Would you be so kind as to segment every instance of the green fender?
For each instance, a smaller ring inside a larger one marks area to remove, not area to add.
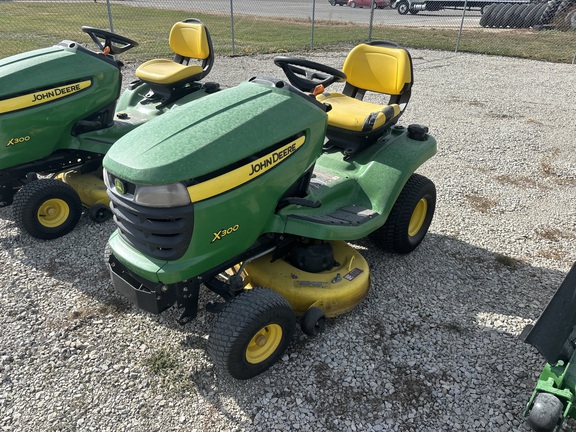
[[[405,127],[395,126],[386,138],[379,141],[349,160],[344,160],[340,151],[335,150],[324,153],[317,161],[311,184],[311,193],[305,198],[322,203],[319,208],[313,208],[295,205],[288,206],[281,210],[276,221],[276,230],[291,234],[325,240],[353,240],[362,238],[384,224],[397,198],[408,179],[422,164],[436,153],[437,147],[435,139],[429,135],[422,141],[411,139]],[[349,208],[352,203],[365,218],[360,224],[338,224],[330,223],[331,216],[344,209]]]

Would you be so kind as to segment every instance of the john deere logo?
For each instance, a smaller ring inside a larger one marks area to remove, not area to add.
[[[114,182],[117,193],[121,195],[124,195],[126,191],[125,190],[125,186],[123,182],[120,179],[116,178]]]

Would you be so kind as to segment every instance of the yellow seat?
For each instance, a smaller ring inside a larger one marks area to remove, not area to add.
[[[190,83],[198,81],[205,77],[211,70],[214,60],[212,42],[207,27],[199,20],[192,18],[174,24],[169,34],[169,44],[175,55],[174,59],[154,59],[146,62],[139,66],[135,73],[138,78],[149,85],[156,96],[166,103],[168,99],[173,99],[181,96],[183,91],[190,87]],[[190,64],[193,59],[197,63]]]
[[[343,93],[325,91],[317,96],[317,100],[330,106],[328,113],[328,125],[327,136],[331,144],[344,148],[346,153],[351,153],[375,141],[392,125],[396,123],[404,111],[410,98],[413,81],[412,61],[408,51],[394,43],[381,41],[360,44],[352,49],[345,60],[343,70],[347,77]],[[363,100],[367,91],[387,95],[387,103],[383,104],[368,102]]]

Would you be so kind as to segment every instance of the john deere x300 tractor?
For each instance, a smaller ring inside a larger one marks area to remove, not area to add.
[[[219,89],[216,84],[198,82],[209,73],[214,59],[211,40],[206,27],[197,19],[189,19],[175,24],[170,33],[170,46],[175,53],[174,60],[155,59],[142,64],[136,71],[136,78],[121,95],[121,63],[115,57],[138,45],[134,41],[114,33],[89,27],[82,28],[100,48],[94,52],[73,41],[65,40],[54,46],[0,59],[0,207],[13,204],[15,222],[36,238],[51,239],[67,234],[78,223],[84,205],[93,220],[100,222],[109,218],[108,200],[101,175],[102,158],[116,140],[147,121],[190,101],[198,99]]]
[[[436,142],[423,125],[398,126],[397,122],[409,101],[413,81],[412,61],[407,50],[389,42],[374,42],[357,45],[347,57],[342,71],[303,59],[278,56],[274,62],[284,70],[289,80],[257,77],[168,113],[120,139],[104,157],[104,176],[117,229],[109,239],[109,267],[115,288],[147,312],[159,313],[174,305],[182,309],[182,324],[196,316],[201,285],[216,293],[216,301],[207,304],[208,309],[218,313],[209,340],[209,352],[216,366],[243,380],[265,371],[283,354],[294,332],[298,316],[303,332],[313,336],[324,329],[325,320],[351,310],[366,296],[370,283],[368,264],[358,251],[344,242],[369,236],[386,251],[404,254],[413,251],[423,239],[432,220],[436,199],[435,183],[414,171],[436,153]],[[380,103],[366,102],[362,97],[367,90],[379,95]],[[343,92],[326,91],[326,87],[337,81],[344,82]]]

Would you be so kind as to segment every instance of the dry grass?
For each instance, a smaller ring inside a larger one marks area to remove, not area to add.
[[[498,201],[489,198],[483,197],[476,195],[466,195],[466,199],[470,206],[477,211],[481,213],[487,214],[498,205]]]

